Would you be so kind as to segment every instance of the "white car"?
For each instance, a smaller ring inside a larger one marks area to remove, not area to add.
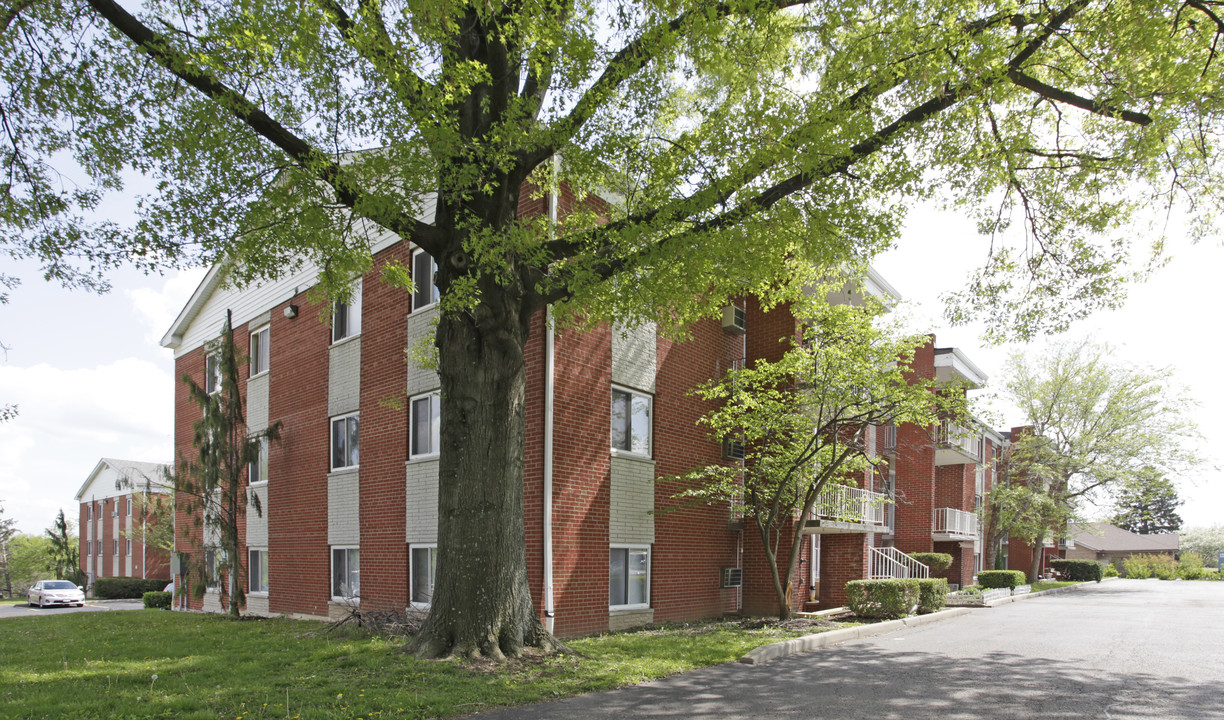
[[[27,600],[29,605],[41,607],[57,605],[73,605],[84,606],[84,592],[72,582],[65,580],[40,580],[27,591]]]

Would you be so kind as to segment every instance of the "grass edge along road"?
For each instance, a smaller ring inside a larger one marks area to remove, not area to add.
[[[500,666],[473,666],[451,661],[419,661],[401,651],[405,640],[373,638],[351,631],[329,632],[325,623],[278,618],[234,622],[218,616],[144,610],[119,613],[79,613],[7,619],[0,625],[0,647],[5,648],[5,661],[0,667],[0,717],[22,719],[73,717],[79,719],[193,718],[251,720],[262,718],[320,719],[435,718],[470,714],[492,708],[525,704],[613,688],[729,661],[760,645],[849,625],[841,624],[799,629],[744,628],[738,620],[680,624],[576,639],[569,643],[578,654],[527,658]]]

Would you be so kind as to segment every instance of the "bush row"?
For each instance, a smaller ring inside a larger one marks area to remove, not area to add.
[[[904,617],[914,612],[928,613],[938,611],[944,607],[948,590],[947,581],[941,578],[927,579],[888,579],[858,580],[847,583],[846,588],[848,607],[859,617],[890,619]]]
[[[928,566],[932,574],[939,573],[951,567],[953,560],[952,555],[946,553],[924,552],[917,553],[908,553],[912,558]]]
[[[160,591],[171,581],[167,578],[154,579],[130,578],[126,577],[107,577],[94,580],[93,589],[94,597],[101,599],[138,599],[143,597],[144,593],[151,591]]]
[[[1219,579],[1219,575],[1205,570],[1202,556],[1195,553],[1184,553],[1181,558],[1180,562],[1167,555],[1142,554],[1130,556],[1121,560],[1121,572],[1124,577],[1142,579],[1153,577],[1166,580],[1179,579],[1189,580],[1210,579]]]
[[[1017,570],[990,570],[988,571],[980,571],[977,575],[978,583],[984,588],[1006,588],[1013,589],[1018,586],[1026,583],[1026,575],[1023,571]]]
[[[1102,578],[1102,565],[1093,560],[1057,559],[1050,562],[1051,567],[1059,573],[1064,580],[1081,582],[1092,581],[1100,582]]]
[[[143,593],[142,600],[145,608],[158,609],[170,609],[172,600],[173,594],[169,592],[159,591],[151,591]]]

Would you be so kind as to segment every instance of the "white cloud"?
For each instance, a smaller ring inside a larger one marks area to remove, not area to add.
[[[167,278],[159,289],[151,286],[122,290],[123,294],[131,301],[134,308],[146,321],[146,340],[157,346],[207,272],[207,268],[194,268],[175,273]]]

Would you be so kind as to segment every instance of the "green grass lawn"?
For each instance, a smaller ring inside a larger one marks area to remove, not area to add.
[[[1036,592],[1079,584],[1079,581],[1039,581],[1031,584],[1032,592]]]
[[[603,635],[573,641],[570,646],[579,653],[517,661],[498,668],[466,666],[454,661],[422,662],[400,651],[404,642],[370,638],[350,633],[327,633],[322,623],[277,619],[233,622],[221,617],[150,610],[45,615],[0,621],[0,648],[4,648],[0,672],[0,718],[26,719],[71,717],[75,720],[147,718],[205,719],[428,718],[471,714],[493,707],[528,703],[616,687],[732,660],[761,644],[809,633],[815,630],[742,629],[730,621]]]

